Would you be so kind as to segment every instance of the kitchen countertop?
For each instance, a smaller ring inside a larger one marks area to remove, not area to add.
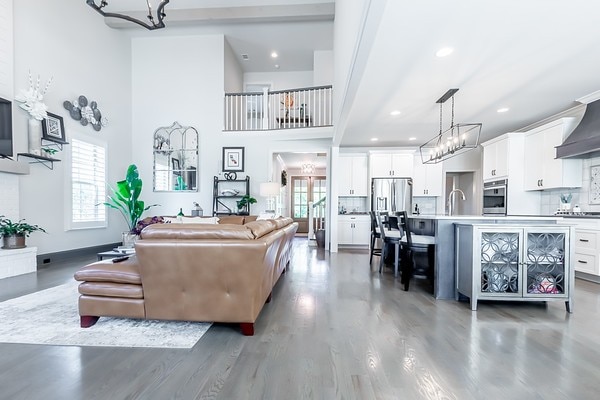
[[[439,220],[522,220],[547,220],[551,219],[560,220],[565,216],[493,216],[471,215],[455,215],[451,216],[445,215],[425,215],[421,214],[419,215],[409,215],[408,218],[434,219]]]

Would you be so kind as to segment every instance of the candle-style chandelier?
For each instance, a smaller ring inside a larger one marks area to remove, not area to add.
[[[479,141],[482,125],[481,123],[460,123],[454,124],[454,94],[460,89],[449,89],[436,103],[440,103],[440,129],[439,134],[424,144],[420,146],[421,159],[423,164],[434,164],[453,157],[475,148],[479,145]],[[451,125],[446,131],[442,131],[443,104],[450,98],[452,103]]]
[[[109,3],[105,0],[101,0],[99,5],[95,4],[97,0],[86,0],[87,4],[94,9],[104,17],[119,18],[135,23],[149,30],[153,30],[163,28],[165,27],[163,20],[166,15],[164,11],[165,6],[171,1],[169,0],[161,0],[156,10],[156,19],[154,16],[152,7],[150,0],[146,0],[148,12],[147,18],[149,22],[145,22],[127,15],[111,12],[105,12],[104,9]]]

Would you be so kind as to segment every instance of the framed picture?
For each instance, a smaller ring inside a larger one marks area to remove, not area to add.
[[[172,158],[171,160],[172,164],[172,168],[174,176],[175,175],[181,175],[181,173],[180,168],[181,168],[180,164],[180,160],[176,158]]]
[[[48,112],[46,118],[42,122],[42,138],[54,142],[66,144],[66,140],[64,126],[63,118],[55,114]]]
[[[244,147],[223,147],[223,163],[222,168],[223,172],[244,172]]]

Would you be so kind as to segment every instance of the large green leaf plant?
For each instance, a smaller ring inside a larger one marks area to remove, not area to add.
[[[102,204],[119,211],[126,221],[130,232],[135,233],[136,226],[144,211],[159,205],[157,204],[146,206],[143,200],[138,200],[142,190],[142,180],[139,176],[139,173],[136,165],[133,164],[128,167],[125,180],[118,181],[115,189],[109,185],[112,194],[108,197],[108,201]]]

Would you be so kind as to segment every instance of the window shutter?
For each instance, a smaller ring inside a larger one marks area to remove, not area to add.
[[[71,141],[72,149],[71,171],[72,191],[72,222],[75,224],[81,223],[82,224],[106,221],[106,207],[98,204],[103,203],[106,199],[106,149],[102,146],[97,145],[73,138]]]

